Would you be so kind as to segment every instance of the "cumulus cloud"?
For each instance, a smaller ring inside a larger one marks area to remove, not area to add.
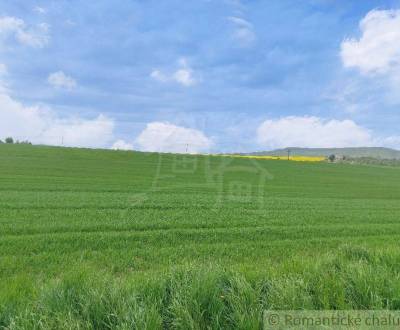
[[[182,85],[187,86],[191,86],[195,84],[196,82],[197,81],[193,78],[193,74],[191,69],[189,68],[182,68],[178,70],[172,76],[174,80]]]
[[[6,74],[7,74],[7,66],[5,64],[1,63],[0,64],[0,77]]]
[[[0,131],[3,136],[12,136],[20,140],[29,140],[34,143],[39,144],[60,145],[86,147],[107,147],[112,139],[114,124],[113,120],[101,115],[93,119],[86,119],[79,117],[72,117],[62,118],[58,116],[51,110],[36,106],[34,107],[27,107],[20,103],[14,100],[9,96],[4,93],[0,95]]]
[[[359,69],[361,73],[365,74],[382,73],[386,73],[394,67],[399,67],[400,63],[400,10],[371,10],[360,22],[361,37],[359,39],[353,38],[344,40],[341,45],[341,56],[344,66],[349,68],[353,67]]]
[[[8,91],[4,78],[8,73],[8,69],[6,65],[2,63],[0,63],[0,94],[3,93],[7,93]]]
[[[186,58],[181,58],[179,61],[179,68],[175,71],[171,73],[165,73],[159,70],[160,69],[155,69],[151,72],[150,77],[160,82],[166,83],[167,82],[175,82],[180,84],[186,87],[194,86],[198,81],[194,76],[194,72],[187,62]]]
[[[28,140],[36,144],[60,145],[82,147],[108,147],[113,139],[114,121],[101,114],[95,118],[88,119],[76,116],[61,117],[53,110],[43,106],[27,106],[16,100],[11,97],[7,89],[3,87],[5,82],[0,78],[0,138],[11,136],[19,140]]]
[[[47,12],[48,11],[44,8],[39,6],[37,6],[33,8],[34,12],[38,13],[39,14],[46,14]]]
[[[396,149],[400,149],[400,136],[391,136],[379,139],[378,140],[378,145]]]
[[[111,148],[115,150],[133,150],[133,144],[127,142],[123,140],[117,140],[112,146]]]
[[[177,126],[167,122],[152,122],[147,124],[145,129],[140,134],[135,141],[141,151],[147,151],[159,152],[192,153],[208,152],[213,144],[212,140],[205,135],[202,131],[194,129]]]
[[[266,120],[258,127],[257,134],[258,142],[263,146],[269,149],[288,147],[348,147],[375,146],[376,142],[373,138],[370,131],[358,125],[350,120],[326,120],[316,117],[301,117],[291,116],[273,120]]]
[[[52,73],[48,76],[48,83],[54,87],[59,88],[64,88],[70,90],[74,89],[77,85],[76,81],[71,77],[66,75],[63,71],[60,71]]]
[[[4,40],[4,39],[13,38],[21,44],[28,46],[37,48],[41,48],[45,46],[49,41],[49,24],[43,23],[33,26],[29,26],[21,19],[13,17],[6,16],[4,17],[0,17],[0,38]]]
[[[252,24],[243,18],[231,16],[232,17],[228,17],[228,19],[234,26],[233,38],[242,46],[247,46],[254,42],[256,38],[256,36],[254,32],[254,28]]]
[[[151,77],[152,78],[160,82],[167,82],[170,78],[159,70],[156,69],[152,71],[150,75]]]

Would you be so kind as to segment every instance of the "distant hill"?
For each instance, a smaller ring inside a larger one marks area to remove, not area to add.
[[[379,147],[371,147],[349,148],[300,148],[295,147],[291,148],[279,149],[271,151],[249,153],[249,155],[265,155],[286,156],[289,149],[292,156],[328,156],[332,154],[339,156],[343,156],[355,158],[366,157],[376,158],[383,159],[400,159],[400,151],[394,149]]]

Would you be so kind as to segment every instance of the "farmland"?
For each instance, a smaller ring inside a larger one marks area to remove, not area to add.
[[[321,162],[328,159],[326,158],[328,157],[320,156],[289,156],[272,156],[264,155],[266,156],[260,155],[239,155],[233,157],[246,158],[266,160],[288,160],[292,161],[313,162]]]
[[[0,145],[0,327],[54,329],[60,328],[177,329],[229,328],[256,329],[261,327],[261,310],[269,309],[400,309],[400,202],[400,168],[393,167],[239,158],[146,153],[17,145]]]

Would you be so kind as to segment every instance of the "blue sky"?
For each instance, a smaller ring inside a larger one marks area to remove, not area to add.
[[[194,152],[225,151],[250,151],[289,146],[315,147],[381,145],[399,148],[400,96],[400,1],[311,0],[307,1],[268,0],[114,1],[61,1],[2,0],[0,4],[0,138],[10,135],[38,143],[159,151],[180,151],[188,148]]]

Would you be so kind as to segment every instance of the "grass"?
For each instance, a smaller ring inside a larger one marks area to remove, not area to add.
[[[365,157],[353,158],[347,157],[347,158],[339,160],[339,162],[351,164],[367,165],[390,166],[394,167],[396,166],[400,166],[400,160],[398,159],[381,159],[377,158]]]
[[[75,329],[218,329],[223,328],[260,329],[262,309],[400,309],[400,222],[400,170],[393,167],[217,157],[107,151],[0,144],[0,328]]]

